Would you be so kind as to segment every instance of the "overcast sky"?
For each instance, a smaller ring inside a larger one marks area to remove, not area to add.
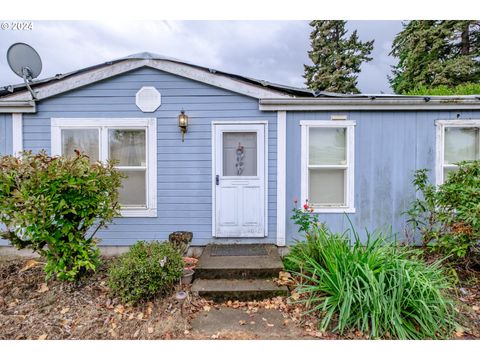
[[[303,64],[310,64],[307,53],[310,47],[309,36],[311,29],[307,21],[159,21],[149,22],[37,21],[33,21],[33,30],[18,31],[6,30],[0,31],[0,86],[22,82],[22,80],[12,73],[6,63],[6,52],[9,46],[16,42],[25,42],[33,46],[41,56],[43,63],[43,69],[39,78],[43,78],[111,60],[135,53],[147,51],[184,60],[200,65],[247,76],[293,86],[304,86]],[[402,28],[400,21],[348,21],[347,25],[349,29],[357,29],[361,40],[375,40],[372,62],[363,65],[362,72],[359,77],[359,89],[365,93],[391,92],[387,78],[394,60],[388,55],[393,38]]]

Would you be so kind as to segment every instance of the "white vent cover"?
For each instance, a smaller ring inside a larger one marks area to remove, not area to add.
[[[154,112],[161,104],[161,94],[153,87],[149,86],[145,86],[140,89],[136,94],[136,104],[142,112]]]

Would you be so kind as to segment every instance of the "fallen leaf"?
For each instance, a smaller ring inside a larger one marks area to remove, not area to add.
[[[244,320],[240,320],[239,323],[241,325],[245,325],[246,323],[246,321]]]
[[[39,340],[46,340],[48,336],[47,334],[43,334],[41,335],[36,339]]]
[[[296,292],[292,293],[291,297],[294,301],[298,301],[300,297],[301,296],[297,293]]]
[[[274,324],[267,323],[267,326],[270,327],[274,327]]]
[[[267,322],[267,319],[266,318],[262,318],[263,321]]]
[[[148,327],[147,331],[148,331],[149,334],[152,334],[154,332],[154,328],[152,327]]]
[[[138,321],[139,320],[142,320],[144,316],[144,314],[140,312],[137,316]]]
[[[114,312],[121,314],[123,314],[125,310],[124,306],[122,305],[117,305],[114,310]]]
[[[471,307],[473,308],[472,309],[475,311],[479,311],[480,309],[480,307],[475,305]]]
[[[211,338],[214,339],[218,339],[220,335],[220,332],[217,332],[217,334],[212,335]]]
[[[232,301],[230,300],[227,301],[227,306],[230,307],[232,306]]]
[[[253,325],[255,324],[255,321],[250,321],[250,324]]]
[[[286,319],[283,321],[283,325],[286,326],[288,325],[289,321],[290,320]]]
[[[207,305],[204,305],[203,307],[204,311],[210,312],[209,311],[211,310],[211,306]]]
[[[39,293],[43,293],[49,290],[48,285],[47,287],[47,283],[43,283],[39,286],[41,287],[36,291]]]
[[[19,272],[23,272],[29,270],[29,269],[38,265],[41,264],[41,263],[33,259],[31,259],[26,262],[24,267],[20,270],[19,271]]]
[[[140,330],[141,329],[137,329],[133,335],[134,338],[135,336],[135,338],[139,336]]]
[[[62,314],[68,313],[67,312],[71,309],[68,307],[63,308],[60,312]]]
[[[184,330],[184,334],[187,335],[191,332],[188,330]]]
[[[128,318],[128,320],[132,320],[134,318],[134,314],[132,313],[131,313]]]

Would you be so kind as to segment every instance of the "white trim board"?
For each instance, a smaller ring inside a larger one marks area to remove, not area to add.
[[[436,185],[441,185],[444,181],[444,156],[445,128],[450,127],[459,127],[463,128],[468,127],[480,127],[480,119],[453,119],[451,120],[444,119],[435,121],[436,129],[436,150],[435,173],[435,181]]]
[[[354,191],[355,159],[355,151],[354,134],[356,122],[352,120],[300,120],[301,132],[301,205],[308,197],[308,188],[309,184],[308,171],[309,137],[309,129],[312,127],[335,128],[347,128],[347,164],[345,168],[347,171],[345,193],[345,198],[346,206],[338,207],[324,207],[315,209],[313,213],[355,213],[354,200],[355,195]]]
[[[277,243],[278,246],[286,246],[286,170],[286,111],[279,111],[277,114],[277,198],[276,202],[277,208],[276,217],[277,227],[276,231]]]
[[[118,75],[143,67],[148,67],[167,72],[176,75],[204,83],[258,99],[271,97],[280,98],[289,98],[291,97],[278,91],[272,90],[231,78],[221,74],[213,73],[188,65],[166,60],[151,60],[129,59],[108,65],[79,74],[66,77],[51,84],[40,85],[34,87],[37,99],[40,100],[72,90]],[[21,100],[27,101],[32,100],[31,95],[28,91],[23,91],[7,96],[2,99],[6,101]]]
[[[22,150],[23,152],[23,117],[22,113],[12,113],[12,154],[14,155],[18,155]]]
[[[146,145],[147,149],[147,197],[147,204],[146,208],[123,208],[120,212],[123,217],[157,217],[157,123],[156,118],[51,118],[51,150],[52,156],[61,154],[61,129],[66,128],[94,128],[105,129],[109,127],[126,128],[145,128],[147,131]],[[103,162],[107,159],[108,149],[108,136],[107,131],[103,130],[100,134],[100,158]]]

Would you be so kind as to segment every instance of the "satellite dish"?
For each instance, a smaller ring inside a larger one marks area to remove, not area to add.
[[[11,45],[7,51],[7,60],[10,67],[14,73],[23,78],[25,76],[29,81],[39,76],[42,69],[42,63],[39,54],[30,46],[24,43],[16,43]]]
[[[16,43],[11,45],[7,51],[7,61],[11,69],[15,74],[24,79],[25,84],[32,95],[33,99],[36,99],[35,95],[29,84],[29,82],[38,77],[42,69],[42,63],[39,54],[30,46],[24,43]]]

